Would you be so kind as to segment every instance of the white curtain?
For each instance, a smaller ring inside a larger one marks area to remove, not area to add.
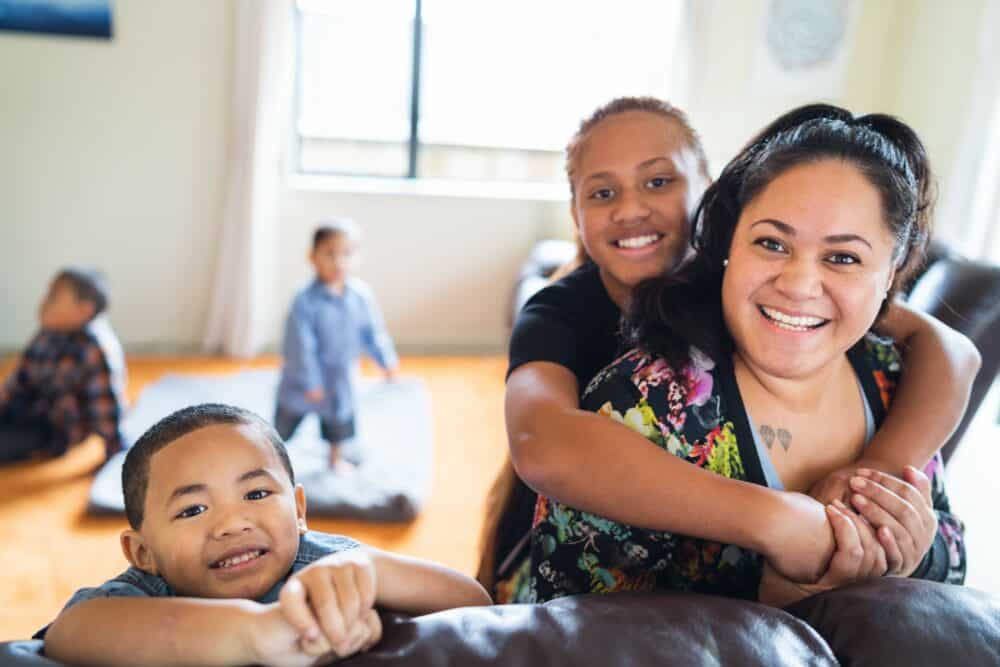
[[[949,221],[949,226],[940,228],[948,241],[969,257],[1000,261],[1000,2],[989,0],[984,3],[983,18],[978,43],[978,67],[973,80],[971,98],[956,162],[937,215],[938,219]]]
[[[233,61],[225,204],[211,302],[203,344],[205,351],[243,357],[258,353],[267,339],[273,321],[279,198],[283,183],[283,158],[291,111],[293,53],[291,0],[238,0],[232,5],[234,14]]]

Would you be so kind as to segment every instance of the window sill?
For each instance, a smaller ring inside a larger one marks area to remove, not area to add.
[[[444,180],[339,176],[333,175],[293,173],[288,176],[288,185],[291,190],[422,197],[509,200],[552,202],[568,202],[568,185],[504,182],[487,182]]]

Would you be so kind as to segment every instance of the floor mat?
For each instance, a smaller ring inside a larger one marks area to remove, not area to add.
[[[306,490],[308,514],[385,521],[406,521],[414,518],[424,503],[430,490],[433,451],[430,400],[424,384],[417,379],[404,378],[393,382],[363,381],[358,388],[357,436],[343,444],[344,457],[358,463],[356,469],[338,474],[328,468],[328,447],[320,437],[318,419],[312,415],[306,418],[287,445],[297,480]],[[276,370],[248,370],[233,375],[219,376],[167,375],[144,389],[122,424],[126,442],[133,442],[156,421],[180,408],[204,402],[228,403],[251,410],[270,420],[273,413],[278,374]],[[89,510],[96,513],[124,513],[120,476],[125,451],[111,459],[98,473],[91,489]]]

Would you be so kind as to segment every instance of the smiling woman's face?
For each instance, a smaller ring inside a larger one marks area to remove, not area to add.
[[[873,324],[893,277],[894,240],[886,224],[879,192],[854,165],[844,161],[829,159],[795,166],[774,179],[764,190],[744,207],[735,230],[724,275],[722,297],[725,322],[735,342],[737,353],[745,363],[773,377],[804,378],[830,364],[861,339]]]
[[[675,267],[685,251],[688,238],[690,214],[708,183],[701,173],[697,156],[690,146],[690,140],[676,121],[651,112],[629,111],[608,117],[593,128],[582,142],[573,169],[574,200],[572,204],[572,214],[582,241],[589,255],[599,267],[602,279],[612,298],[620,305],[633,287],[645,279],[657,276]]]

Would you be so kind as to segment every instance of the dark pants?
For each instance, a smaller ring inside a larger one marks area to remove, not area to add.
[[[321,434],[324,439],[333,445],[337,445],[354,436],[355,432],[354,418],[338,423],[333,422],[320,418]],[[275,429],[283,440],[289,440],[294,434],[306,414],[296,414],[288,411],[278,406],[275,413],[274,420]]]

